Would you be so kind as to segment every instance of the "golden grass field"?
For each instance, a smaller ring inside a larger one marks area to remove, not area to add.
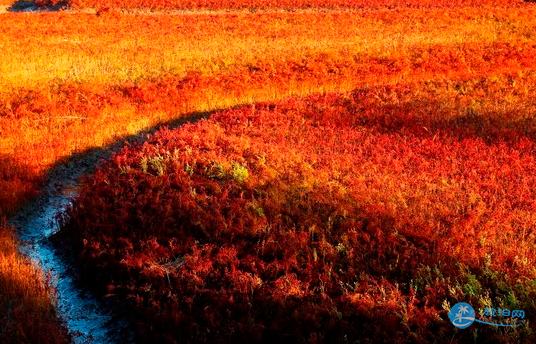
[[[229,108],[237,105],[280,100],[290,97],[392,85],[430,82],[467,83],[482,79],[493,84],[498,89],[511,87],[512,91],[502,94],[504,102],[473,102],[483,90],[470,87],[461,104],[477,110],[509,110],[532,120],[536,105],[533,99],[536,52],[535,8],[532,3],[519,1],[474,1],[466,6],[438,6],[426,1],[414,7],[376,5],[372,1],[357,8],[341,8],[331,11],[300,10],[294,11],[245,11],[208,13],[191,11],[186,14],[145,11],[126,13],[114,9],[89,13],[80,10],[48,13],[0,13],[0,216],[7,219],[38,193],[49,170],[75,154],[106,146],[159,124],[194,114]],[[0,322],[5,342],[36,343],[59,343],[69,341],[55,316],[44,276],[17,253],[12,228],[2,224],[0,240],[0,308],[4,309]],[[77,7],[97,9],[101,6],[81,2]],[[0,0],[0,6],[10,6],[12,1]],[[226,8],[220,4],[215,9]]]

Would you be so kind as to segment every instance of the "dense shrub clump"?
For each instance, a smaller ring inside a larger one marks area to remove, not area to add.
[[[478,307],[529,307],[532,295],[534,237],[536,165],[532,130],[498,113],[485,113],[486,105],[475,96],[471,111],[457,108],[464,97],[453,84],[422,84],[379,87],[345,94],[331,94],[238,108],[214,114],[211,118],[173,130],[162,129],[143,144],[126,147],[85,182],[80,195],[64,219],[60,238],[72,247],[77,256],[83,278],[102,296],[107,296],[126,309],[141,342],[292,342],[434,342],[446,335],[456,341],[500,341],[532,339],[531,324],[501,332],[488,327],[456,332],[446,316],[452,304],[464,301]],[[483,80],[465,86],[493,91],[493,83]],[[444,97],[457,99],[437,106]]]

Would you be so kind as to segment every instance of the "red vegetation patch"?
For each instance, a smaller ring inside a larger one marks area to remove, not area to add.
[[[67,158],[70,154],[83,152],[87,148],[102,146],[129,133],[129,127],[136,125],[150,127],[164,121],[172,120],[212,102],[218,105],[220,100],[249,101],[247,96],[278,97],[318,89],[323,85],[342,85],[347,88],[363,85],[379,85],[403,79],[407,81],[440,80],[444,79],[464,81],[474,77],[495,77],[505,74],[527,79],[533,75],[522,76],[536,66],[536,48],[531,44],[519,43],[464,44],[451,48],[436,45],[414,48],[407,52],[383,58],[358,54],[349,56],[342,52],[293,57],[283,61],[257,60],[246,66],[234,66],[225,71],[212,74],[191,72],[183,76],[164,74],[149,80],[110,86],[86,83],[80,84],[67,83],[44,89],[15,89],[12,93],[0,93],[0,134],[7,140],[1,144],[5,153],[0,153],[0,216],[13,214],[20,205],[34,196],[41,185],[47,171],[55,164]],[[69,27],[85,27],[84,22],[74,20]],[[18,30],[14,20],[11,26],[6,26],[5,30]],[[45,31],[52,27],[39,22]],[[125,26],[124,31],[132,30],[132,26]],[[511,97],[500,92],[499,97]]]
[[[536,172],[534,129],[503,113],[448,108],[451,103],[432,102],[434,90],[425,84],[360,90],[344,95],[326,95],[244,107],[214,114],[211,118],[173,130],[161,130],[143,145],[127,147],[86,181],[80,196],[64,221],[61,237],[74,247],[85,279],[100,293],[127,307],[142,342],[327,342],[377,342],[382,340],[429,342],[445,336],[461,341],[473,341],[474,331],[456,332],[446,317],[450,305],[464,301],[478,309],[490,304],[527,310],[535,291],[525,282],[533,279]],[[534,340],[524,328],[501,333],[479,326],[478,335],[482,341]],[[481,87],[490,91],[494,84],[483,80]],[[459,93],[458,105],[463,104],[463,94]]]
[[[75,7],[133,9],[143,8],[150,9],[209,9],[213,10],[224,9],[305,9],[313,8],[330,9],[388,8],[388,9],[404,7],[425,8],[457,8],[465,6],[480,7],[502,6],[509,5],[519,5],[523,1],[509,0],[407,0],[403,1],[395,0],[129,0],[72,0],[71,2]]]

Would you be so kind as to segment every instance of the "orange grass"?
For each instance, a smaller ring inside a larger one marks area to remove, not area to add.
[[[347,13],[200,15],[194,20],[189,16],[140,16],[113,14],[102,17],[91,15],[46,14],[31,17],[27,16],[4,15],[0,25],[3,32],[0,42],[5,48],[0,53],[0,105],[0,213],[9,214],[25,199],[32,196],[47,169],[71,154],[106,145],[114,140],[190,112],[211,110],[246,103],[278,99],[320,91],[346,91],[358,86],[404,81],[470,77],[476,75],[500,75],[505,72],[531,70],[534,65],[533,29],[528,24],[535,12],[530,9],[516,11],[497,9],[493,10],[465,9],[454,11],[425,11],[411,10]]]
[[[48,285],[47,278],[39,270],[32,266],[26,258],[22,258],[17,249],[17,245],[11,228],[0,222],[0,308],[2,312],[0,319],[0,338],[3,343],[70,343],[69,336],[56,317],[56,312],[51,302],[50,296],[53,292]]]
[[[295,13],[173,16],[169,15],[129,15],[109,13],[100,16],[62,13],[31,15],[0,14],[0,195],[0,216],[9,215],[36,193],[48,169],[71,155],[96,147],[103,147],[125,136],[193,112],[202,112],[244,103],[273,100],[320,91],[346,91],[354,88],[403,82],[435,80],[470,80],[477,76],[494,81],[500,87],[519,77],[512,93],[502,94],[515,112],[530,113],[535,56],[533,19],[535,13],[530,4],[515,2],[519,8],[405,9],[328,13]],[[0,272],[6,276],[17,276],[17,281],[3,283],[0,288],[16,290],[14,286],[28,286],[44,301],[46,292],[39,282],[27,280],[29,266],[13,253],[11,235],[5,235],[2,266],[16,266],[26,272],[14,273],[7,268]],[[27,320],[9,321],[12,338],[21,338],[15,326],[31,319],[33,311],[16,313]],[[462,81],[460,92],[469,92],[463,103],[472,106],[471,96],[487,91],[465,87]],[[2,293],[1,301],[4,305],[14,299]],[[43,339],[42,335],[35,338],[26,340],[33,343]],[[500,108],[505,104],[490,102],[490,106]],[[477,7],[491,2],[481,2]]]
[[[403,60],[417,48],[452,49],[461,44],[469,44],[533,42],[534,36],[530,19],[536,14],[532,7],[517,10],[503,9],[416,10],[409,9],[326,13],[225,14],[217,15],[123,15],[110,13],[102,16],[83,14],[74,15],[61,13],[35,15],[31,16],[8,14],[2,16],[0,42],[3,48],[0,52],[0,90],[5,91],[15,88],[49,87],[71,81],[113,85],[157,77],[164,73],[182,76],[189,72],[197,71],[207,75],[227,72],[230,68],[243,67],[255,68],[257,64],[279,64],[318,56],[321,64],[328,64],[333,57],[350,63],[354,58]]]
[[[449,8],[453,8],[463,6],[476,6],[488,7],[504,5],[518,5],[523,1],[513,0],[407,0],[403,1],[393,0],[73,0],[69,2],[76,8],[91,8],[150,9],[247,9],[255,10],[262,9],[300,9],[319,8],[332,9],[365,8],[386,8],[405,7],[428,8],[432,7]]]

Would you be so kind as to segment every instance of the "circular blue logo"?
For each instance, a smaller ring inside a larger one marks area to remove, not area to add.
[[[475,318],[475,311],[470,305],[466,303],[461,302],[454,305],[451,309],[449,313],[449,318],[453,325],[461,329],[467,328],[474,322]]]

